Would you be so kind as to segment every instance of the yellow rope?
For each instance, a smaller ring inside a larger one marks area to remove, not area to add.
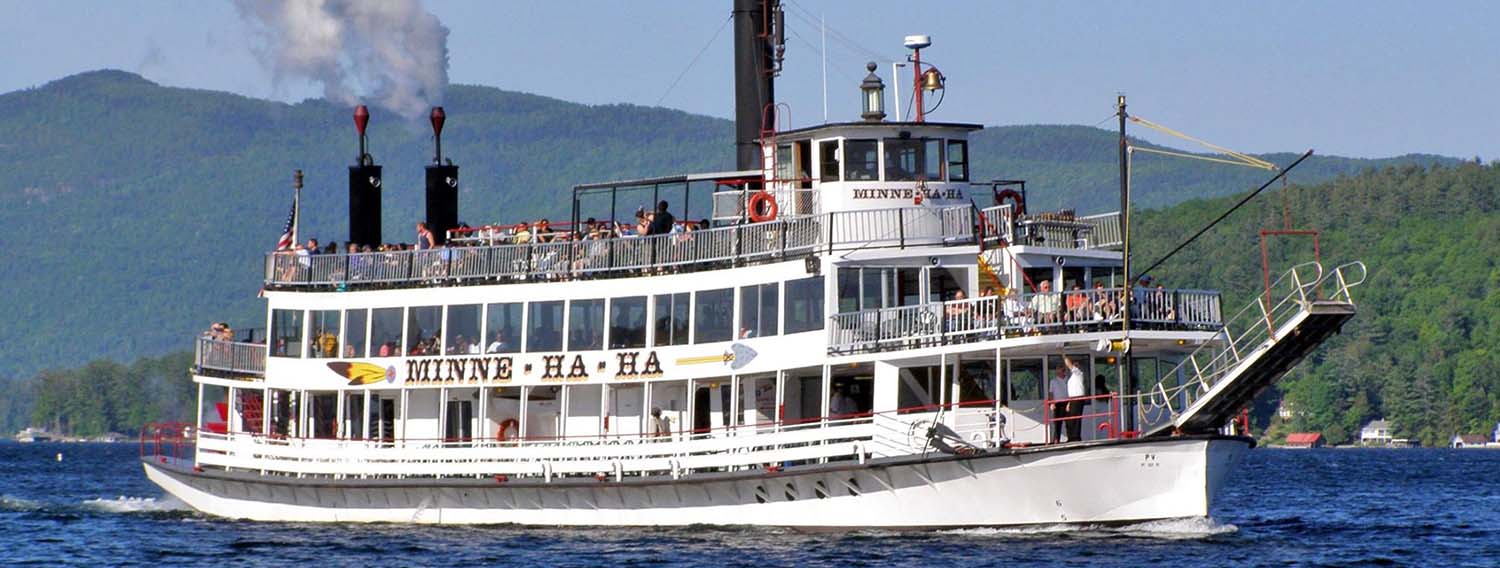
[[[1274,164],[1249,155],[1234,151],[1185,134],[1136,116],[1129,116],[1131,121],[1141,125],[1175,137],[1190,141],[1237,159],[1236,161],[1222,160],[1226,163],[1244,165],[1274,171],[1278,169]]]
[[[1131,146],[1129,151],[1133,152],[1138,151],[1163,155],[1227,164],[1232,165],[1247,165],[1243,161],[1231,160],[1181,152],[1175,152],[1144,147],[1136,146]],[[1254,168],[1259,166],[1250,166]]]

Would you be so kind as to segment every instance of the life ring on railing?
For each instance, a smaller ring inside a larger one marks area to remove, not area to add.
[[[772,195],[765,191],[760,191],[752,194],[748,200],[747,205],[749,219],[755,223],[770,221],[776,219],[778,212],[778,205]]]
[[[1013,214],[1017,216],[1021,215],[1025,213],[1025,201],[1023,196],[1017,190],[1007,188],[996,194],[995,198],[997,204],[1004,204],[1009,201],[1013,207]]]
[[[518,432],[519,421],[514,418],[509,418],[502,421],[497,429],[496,440],[501,442],[513,439],[513,436],[508,436],[508,431],[514,428]]]

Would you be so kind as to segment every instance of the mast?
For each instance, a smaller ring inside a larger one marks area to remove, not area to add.
[[[1124,294],[1121,325],[1122,351],[1118,359],[1119,367],[1117,374],[1120,385],[1119,391],[1121,395],[1132,393],[1135,386],[1131,371],[1132,368],[1129,337],[1132,303],[1134,298],[1131,274],[1130,199],[1128,161],[1128,140],[1126,134],[1127,111],[1125,94],[1118,94],[1117,99],[1117,112],[1119,128],[1118,152],[1120,187],[1121,226],[1122,234],[1122,271],[1124,279]],[[1125,428],[1134,429],[1133,419]],[[1122,404],[1120,412],[1126,412]]]

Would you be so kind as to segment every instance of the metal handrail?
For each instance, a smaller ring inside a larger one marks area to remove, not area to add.
[[[801,257],[821,251],[833,252],[850,248],[973,244],[974,212],[968,205],[939,208],[899,208],[837,212],[663,235],[449,247],[428,250],[342,254],[305,254],[283,250],[265,255],[265,283],[269,286],[304,287],[338,287],[440,282],[546,280],[610,276],[635,276],[644,271],[665,268],[734,266],[741,263]]]
[[[195,369],[198,373],[213,372],[254,375],[264,375],[267,352],[267,345],[260,343],[225,341],[200,336],[195,345]]]

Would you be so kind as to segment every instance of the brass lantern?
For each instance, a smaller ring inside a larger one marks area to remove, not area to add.
[[[869,62],[866,67],[870,74],[861,82],[862,100],[862,112],[861,116],[865,121],[874,122],[880,122],[885,118],[884,105],[884,87],[883,82],[875,72],[878,66],[875,62]]]

